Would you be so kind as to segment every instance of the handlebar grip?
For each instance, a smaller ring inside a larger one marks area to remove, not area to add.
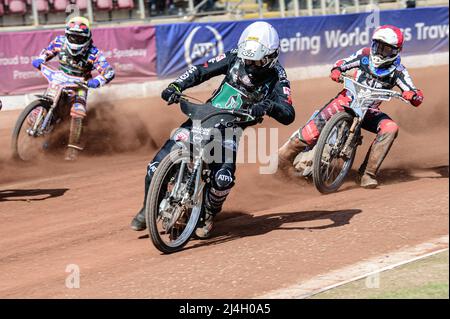
[[[87,85],[87,83],[81,81],[78,81],[74,83],[76,84],[82,88],[88,90],[89,88]]]

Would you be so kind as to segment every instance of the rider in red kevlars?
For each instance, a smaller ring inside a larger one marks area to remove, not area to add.
[[[385,25],[376,29],[372,38],[372,44],[370,48],[364,48],[347,58],[339,60],[333,66],[330,77],[334,81],[339,82],[343,72],[355,69],[355,78],[358,82],[371,87],[383,89],[391,89],[396,86],[401,89],[403,98],[407,100],[415,107],[419,106],[423,100],[423,92],[415,87],[406,69],[400,62],[400,53],[402,49],[404,40],[402,31],[395,26]],[[375,101],[371,106],[362,124],[362,128],[377,134],[359,170],[360,185],[365,188],[375,188],[378,184],[376,177],[378,171],[389,150],[398,134],[398,125],[386,114],[379,110],[380,101]],[[317,141],[322,130],[329,119],[335,114],[344,110],[344,106],[348,106],[353,97],[345,89],[324,106],[320,110],[306,125],[294,132],[290,139],[278,150],[279,167],[286,170],[292,167],[295,157],[307,147],[311,148]]]
[[[48,47],[41,52],[38,58],[32,61],[34,67],[40,69],[41,64],[46,62],[57,56],[60,64],[59,68],[64,72],[70,75],[85,78],[88,88],[98,88],[110,82],[115,77],[115,72],[100,50],[96,48],[93,44],[89,21],[83,17],[73,17],[68,22],[65,29],[65,36],[58,36],[50,43]],[[69,140],[65,160],[76,160],[78,152],[82,150],[80,143],[82,128],[82,122],[86,115],[87,105],[87,90],[79,88],[68,91],[71,107],[71,119]],[[90,73],[95,70],[99,73],[94,79]]]

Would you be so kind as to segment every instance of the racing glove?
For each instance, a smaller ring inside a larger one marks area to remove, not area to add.
[[[41,58],[36,58],[38,59],[34,59],[32,62],[33,67],[37,68],[35,69],[40,69],[41,65],[42,64],[46,61],[45,60]]]
[[[410,102],[413,106],[417,107],[422,103],[424,98],[423,93],[421,90],[418,90],[414,91],[405,91],[402,93],[402,97],[406,100]]]
[[[336,82],[340,82],[340,78],[342,73],[340,69],[338,68],[336,68],[332,70],[330,76],[331,79]]]
[[[94,78],[95,79],[92,79],[88,80],[87,85],[90,88],[96,88],[100,87],[101,84],[99,80]]]
[[[272,102],[269,100],[267,99],[263,101],[256,104],[252,106],[250,110],[250,114],[255,117],[258,118],[262,117],[270,112],[272,108]]]
[[[180,90],[179,86],[174,83],[171,83],[167,88],[162,91],[161,95],[162,99],[168,102],[168,105],[170,105],[174,103],[179,103],[180,99],[180,96],[176,93],[181,93],[181,88]]]

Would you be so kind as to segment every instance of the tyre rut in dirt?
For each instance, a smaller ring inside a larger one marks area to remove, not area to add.
[[[21,160],[26,161],[19,155],[19,146],[18,142],[21,129],[25,121],[29,115],[35,108],[40,107],[44,107],[48,113],[50,106],[48,102],[41,100],[37,100],[32,102],[22,111],[17,120],[12,134],[12,140],[11,145],[12,155],[15,160]]]
[[[327,123],[321,133],[317,143],[314,158],[313,178],[315,186],[320,193],[327,194],[337,191],[344,181],[346,176],[351,168],[356,154],[356,146],[354,146],[350,157],[345,160],[343,166],[334,180],[330,185],[326,185],[324,178],[323,165],[322,166],[324,150],[332,133],[337,133],[337,128],[342,124],[346,124],[350,129],[354,117],[346,112],[339,112],[332,117]],[[345,139],[340,140],[335,143],[345,143],[346,137],[349,135],[345,134]],[[331,154],[330,150],[328,149],[329,154]],[[329,161],[331,164],[332,160]]]
[[[161,237],[157,226],[159,214],[159,208],[162,189],[168,174],[172,170],[175,165],[183,160],[191,161],[189,154],[183,153],[182,150],[175,150],[166,156],[160,163],[152,179],[151,185],[148,191],[145,212],[146,220],[150,238],[156,248],[164,253],[172,253],[181,250],[189,241],[197,226],[200,216],[202,200],[200,202],[200,208],[193,208],[185,227],[182,232],[172,245],[167,244]]]

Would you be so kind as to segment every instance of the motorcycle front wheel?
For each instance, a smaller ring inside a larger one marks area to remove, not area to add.
[[[336,192],[342,185],[353,164],[356,152],[356,145],[351,145],[352,149],[349,156],[342,156],[341,152],[348,138],[353,121],[353,116],[346,112],[341,112],[334,115],[327,123],[322,131],[315,147],[315,151],[313,165],[313,179],[315,186],[320,193],[325,194]]]
[[[50,106],[48,102],[41,100],[36,100],[31,103],[22,111],[17,120],[12,135],[12,141],[11,145],[12,155],[14,159],[24,161],[31,161],[45,152],[48,145],[48,130],[42,134],[37,134],[33,131],[41,127],[47,113],[50,109]]]
[[[145,207],[145,215],[150,238],[154,246],[163,253],[169,254],[180,250],[187,244],[195,230],[202,212],[203,198],[203,190],[201,190],[199,198],[193,200],[192,205],[182,205],[180,201],[182,197],[188,190],[188,182],[194,172],[193,165],[190,155],[180,150],[175,150],[167,155],[160,163],[154,174],[147,196],[147,201]],[[176,197],[173,191],[178,181],[180,181],[179,187]]]

